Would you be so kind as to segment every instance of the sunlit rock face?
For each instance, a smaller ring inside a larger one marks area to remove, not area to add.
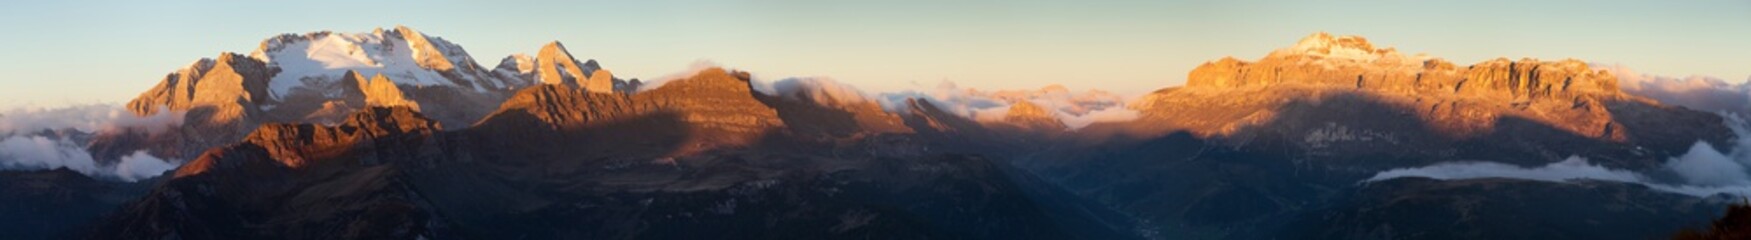
[[[1665,105],[1620,91],[1615,75],[1573,59],[1554,61],[1496,59],[1460,67],[1441,59],[1422,55],[1407,56],[1389,48],[1378,48],[1361,37],[1318,33],[1252,62],[1227,58],[1205,63],[1189,73],[1185,87],[1164,89],[1140,98],[1132,104],[1155,131],[1186,131],[1202,137],[1229,139],[1238,142],[1268,137],[1294,139],[1289,145],[1319,154],[1375,151],[1366,146],[1395,145],[1430,151],[1434,157],[1450,157],[1464,154],[1440,152],[1456,143],[1477,141],[1522,142],[1524,152],[1551,156],[1537,158],[1559,160],[1566,154],[1587,153],[1616,156],[1657,156],[1681,153],[1686,145],[1698,139],[1721,143],[1731,136],[1717,115]],[[1623,163],[1638,168],[1656,166],[1659,160],[1650,158]],[[1568,147],[1573,141],[1595,141],[1600,143]]]
[[[200,107],[237,108],[244,104],[251,104],[260,99],[268,98],[266,86],[270,73],[263,62],[233,53],[223,53],[216,58],[204,58],[166,76],[160,83],[128,103],[129,110],[141,115],[151,115],[162,109],[175,110],[187,110]],[[242,109],[237,109],[235,113],[242,114]],[[240,115],[225,117],[241,117]]]
[[[355,72],[342,81],[356,87],[349,88],[348,90],[357,89],[358,93],[356,95],[362,97],[363,105],[367,107],[376,106],[386,107],[401,106],[410,108],[416,111],[421,110],[417,102],[407,99],[407,97],[394,82],[380,74],[367,79]]]
[[[582,88],[593,93],[616,93],[618,84],[625,84],[625,82],[615,79],[615,75],[595,63],[595,60],[579,61],[571,55],[564,45],[557,42],[548,42],[534,58],[534,70],[537,79],[545,84],[558,84],[572,88]]]
[[[145,117],[166,110],[188,115],[181,128],[129,138],[101,138],[88,145],[100,146],[96,156],[116,156],[142,149],[151,149],[154,155],[187,160],[209,148],[240,140],[261,123],[311,123],[338,124],[354,112],[377,106],[403,106],[412,108],[452,127],[466,127],[490,113],[507,97],[517,90],[537,83],[536,60],[525,55],[508,56],[498,69],[484,69],[461,47],[441,38],[425,34],[404,26],[363,33],[318,32],[280,35],[263,40],[260,47],[247,56],[226,52],[215,58],[203,59],[168,75],[156,86],[128,103],[128,110]],[[570,61],[571,56],[555,44],[546,54],[557,54]],[[591,70],[605,72],[590,62]],[[114,161],[112,157],[101,157],[99,161]],[[613,85],[611,74],[606,79]]]
[[[1500,58],[1458,68],[1442,59],[1425,56],[1405,56],[1390,48],[1377,49],[1364,38],[1356,36],[1333,37],[1323,32],[1303,39],[1297,45],[1278,50],[1255,62],[1247,62],[1231,58],[1206,63],[1194,69],[1187,79],[1187,88],[1241,88],[1291,84],[1334,86],[1408,94],[1446,92],[1471,96],[1490,96],[1517,100],[1558,99],[1582,96],[1609,96],[1622,95],[1615,76],[1603,70],[1594,70],[1580,60],[1542,61],[1528,58],[1517,61]]]
[[[580,62],[570,55],[569,51],[560,43],[556,41],[543,46],[539,51],[535,59],[537,78],[543,84],[560,84],[575,87],[581,86],[580,81],[585,81],[601,67],[593,59],[586,63]]]
[[[206,148],[236,141],[252,130],[266,116],[257,104],[270,98],[267,87],[269,77],[272,73],[263,62],[234,53],[223,53],[216,58],[202,59],[176,72],[167,75],[160,83],[129,102],[128,109],[140,117],[158,114],[185,114],[183,126],[167,132],[154,133],[136,138],[101,138],[91,144],[104,152],[93,153],[99,156],[115,156],[140,149],[154,149],[153,153],[160,156],[179,157],[200,152]],[[99,158],[99,162],[111,162],[117,159]],[[159,111],[173,111],[165,113]]]
[[[216,168],[235,167],[264,164],[294,169],[302,169],[317,163],[314,159],[330,159],[340,157],[352,157],[369,158],[358,162],[332,163],[342,165],[363,164],[367,165],[382,164],[385,159],[414,158],[421,156],[418,150],[386,148],[379,147],[417,145],[439,131],[440,124],[405,106],[368,108],[347,117],[345,121],[335,126],[323,126],[308,124],[264,124],[237,145],[249,145],[219,148],[204,154],[176,172],[175,178],[199,175]],[[266,158],[225,158],[227,152],[257,150],[264,154]],[[225,161],[272,161],[261,163],[223,162]],[[392,141],[410,141],[415,144],[400,144]]]
[[[560,132],[631,122],[675,122],[673,127],[655,128],[621,140],[636,140],[665,141],[670,138],[681,138],[687,147],[676,150],[677,154],[725,146],[742,146],[750,144],[784,124],[774,109],[756,99],[750,87],[748,73],[734,72],[718,68],[697,72],[693,77],[675,80],[655,89],[634,94],[604,93],[557,84],[552,84],[525,89],[505,102],[497,112],[481,121],[480,127],[499,129],[519,128],[526,124],[538,124]]]
[[[1003,119],[1000,123],[1014,126],[1024,130],[1040,132],[1052,132],[1063,131],[1068,128],[1064,123],[1054,116],[1054,112],[1031,102],[1023,101],[1010,106]]]

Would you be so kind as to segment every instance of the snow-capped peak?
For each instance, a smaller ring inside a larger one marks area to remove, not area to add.
[[[535,71],[536,64],[534,58],[526,54],[519,53],[508,56],[502,60],[498,67],[500,69],[504,69],[511,70],[517,73],[531,73]]]
[[[1377,49],[1362,36],[1333,36],[1324,32],[1319,32],[1303,38],[1296,44],[1288,48],[1278,50],[1275,54],[1286,54],[1318,56],[1329,59],[1339,59],[1366,62],[1389,57],[1402,57],[1395,49],[1389,48]]]
[[[459,87],[479,91],[509,87],[485,72],[461,47],[437,37],[431,37],[404,26],[398,26],[391,30],[377,29],[369,33],[338,33],[325,31],[302,34],[286,34],[265,40],[251,56],[278,70],[269,81],[272,97],[279,99],[291,94],[297,89],[329,85],[341,79],[348,70],[367,75],[384,75],[399,85],[408,85],[420,87],[435,86]],[[328,91],[323,89],[310,89],[316,91]]]
[[[1393,48],[1377,48],[1361,36],[1336,36],[1323,32],[1318,32],[1302,39],[1294,45],[1274,51],[1266,58],[1279,59],[1290,59],[1303,62],[1305,64],[1314,64],[1328,67],[1349,66],[1383,67],[1407,70],[1420,69],[1424,61],[1435,58],[1420,54],[1413,56],[1405,56]]]

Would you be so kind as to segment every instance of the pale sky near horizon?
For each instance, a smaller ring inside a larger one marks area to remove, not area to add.
[[[1030,89],[1057,83],[1078,91],[1095,88],[1133,95],[1183,83],[1186,73],[1199,64],[1226,56],[1252,60],[1314,32],[1365,36],[1377,46],[1442,57],[1463,65],[1497,57],[1576,58],[1592,62],[1622,64],[1643,73],[1671,76],[1706,75],[1737,83],[1751,77],[1751,1],[1246,1],[1183,2],[1177,1],[473,1],[12,1],[0,11],[0,109],[125,102],[160,81],[164,75],[196,60],[226,51],[248,53],[269,36],[325,30],[356,32],[405,25],[461,45],[483,66],[496,66],[502,57],[515,53],[533,53],[544,43],[558,39],[579,58],[595,58],[619,77],[652,78],[680,71],[697,61],[707,60],[769,79],[796,76],[826,76],[875,92],[932,87],[945,80],[977,89]]]

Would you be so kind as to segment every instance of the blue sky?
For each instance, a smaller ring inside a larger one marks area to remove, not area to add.
[[[0,109],[125,102],[158,82],[166,74],[193,61],[226,51],[248,53],[270,35],[325,30],[360,32],[401,24],[463,45],[484,66],[494,66],[506,54],[535,52],[543,43],[559,39],[578,57],[597,59],[619,76],[648,78],[674,73],[701,59],[753,72],[760,77],[827,76],[873,91],[928,87],[945,80],[980,89],[1036,88],[1057,82],[1077,90],[1093,88],[1137,94],[1183,82],[1187,72],[1198,64],[1226,56],[1252,60],[1316,31],[1365,36],[1378,46],[1391,46],[1408,53],[1425,53],[1465,64],[1498,57],[1575,58],[1596,62],[1624,64],[1644,73],[1678,76],[1709,75],[1740,83],[1751,76],[1751,1],[1227,1],[1213,2],[1138,1],[406,1],[32,1],[7,3],[0,15],[0,83]]]

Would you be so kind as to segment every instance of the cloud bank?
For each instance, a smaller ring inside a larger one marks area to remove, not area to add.
[[[153,156],[143,151],[137,151],[121,158],[121,162],[111,165],[99,165],[83,147],[66,139],[53,139],[42,136],[15,136],[0,140],[0,169],[11,170],[37,170],[65,168],[98,178],[132,182],[157,176],[175,168],[180,164]]]
[[[1099,90],[1090,90],[1079,93],[1075,93],[1060,85],[1053,85],[1035,90],[1015,90],[985,91],[969,88],[963,88],[952,82],[944,81],[938,84],[936,88],[924,90],[906,90],[879,94],[875,100],[890,112],[906,113],[906,99],[925,100],[947,112],[979,121],[998,121],[1005,117],[1010,106],[1025,101],[1054,111],[1051,114],[1073,129],[1100,122],[1116,122],[1134,120],[1138,115],[1137,111],[1125,107],[1127,99],[1122,96]]]
[[[1613,170],[1589,163],[1586,159],[1572,156],[1560,162],[1533,168],[1525,168],[1513,165],[1491,162],[1467,162],[1443,163],[1417,168],[1394,169],[1378,173],[1366,181],[1378,181],[1406,177],[1423,177],[1444,180],[1485,178],[1509,178],[1558,182],[1581,179],[1588,179],[1627,182],[1640,182],[1644,177],[1640,174],[1623,170]]]
[[[675,72],[654,78],[641,80],[641,85],[635,92],[642,92],[656,89],[674,80],[682,79],[694,76],[702,71],[713,68],[720,68],[724,66],[713,61],[704,59],[699,59],[690,64],[688,68],[680,71]]]
[[[19,108],[0,113],[0,136],[46,130],[74,129],[90,133],[108,131],[114,131],[131,128],[153,131],[161,131],[180,124],[184,115],[162,108],[158,112],[164,113],[150,116],[139,117],[115,105],[105,104],[91,104],[89,105],[77,105],[59,108]]]
[[[809,101],[828,106],[834,106],[870,102],[874,100],[862,91],[852,86],[838,82],[830,78],[820,77],[811,77],[809,78],[787,78],[773,82],[757,81],[753,84],[754,90],[770,96],[776,96],[794,100]]]
[[[1751,117],[1751,94],[1751,83],[1743,82],[1731,85],[1720,78],[1706,76],[1672,77],[1643,74],[1622,65],[1593,63],[1592,68],[1606,70],[1617,76],[1622,90],[1634,94],[1655,99],[1667,104],[1677,105],[1708,112],[1727,112],[1744,117]]]
[[[118,163],[107,165],[98,164],[85,148],[85,143],[77,142],[75,135],[117,133],[121,131],[135,131],[160,132],[181,125],[183,113],[175,111],[161,111],[158,115],[139,117],[114,105],[93,104],[59,108],[17,109],[0,114],[0,170],[37,170],[67,168],[96,178],[131,182],[157,176],[180,165],[180,161],[163,159],[140,151],[122,157]],[[78,133],[63,134],[58,131],[71,130]]]
[[[1657,190],[1702,197],[1723,194],[1751,197],[1751,149],[1751,124],[1736,115],[1724,114],[1728,127],[1738,136],[1728,152],[1721,152],[1706,142],[1698,141],[1685,154],[1669,159],[1658,169],[1642,172],[1608,168],[1588,163],[1585,158],[1573,156],[1563,161],[1542,166],[1528,168],[1505,164],[1488,162],[1472,162],[1442,163],[1423,167],[1394,169],[1381,172],[1368,179],[1363,183],[1406,177],[1422,177],[1445,180],[1488,178],[1505,178],[1557,182],[1576,180],[1597,180],[1641,184]],[[1663,179],[1650,176],[1675,176],[1676,179]]]
[[[926,101],[949,113],[979,121],[999,121],[1005,118],[1009,106],[1025,101],[1053,110],[1051,114],[1072,129],[1078,129],[1099,122],[1118,122],[1134,120],[1139,116],[1138,112],[1127,107],[1129,98],[1101,90],[1089,90],[1082,92],[1072,92],[1062,85],[1051,85],[1035,90],[1011,90],[983,91],[971,88],[964,88],[950,81],[941,81],[936,87],[927,89],[909,89],[886,92],[872,93],[828,77],[791,77],[772,80],[756,73],[750,84],[754,91],[765,95],[782,97],[797,100],[805,100],[828,106],[875,102],[886,111],[898,114],[908,114],[907,99],[917,99]],[[718,63],[703,59],[694,62],[686,69],[644,81],[638,92],[648,91],[659,88],[671,81],[693,76],[704,70],[714,68],[729,68]]]

